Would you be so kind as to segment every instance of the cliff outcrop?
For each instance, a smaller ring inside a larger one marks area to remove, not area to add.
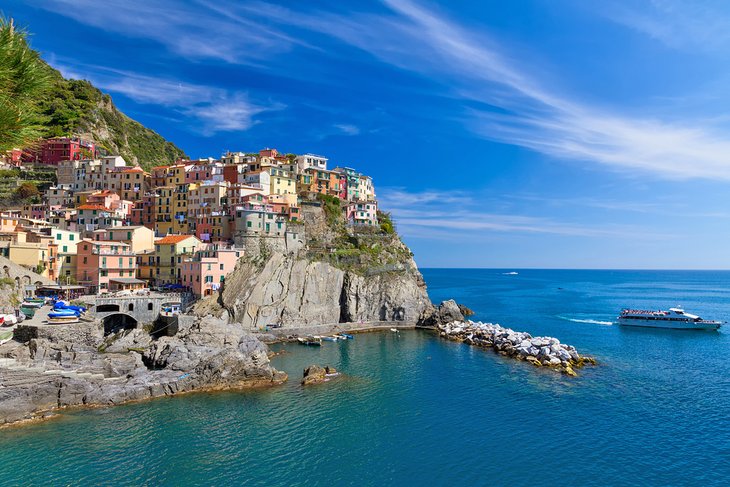
[[[269,325],[280,325],[284,328],[336,323],[390,321],[419,322],[433,311],[424,280],[413,259],[410,251],[395,233],[384,232],[379,229],[355,229],[346,227],[336,220],[325,224],[326,212],[322,208],[308,207],[305,216],[305,246],[293,252],[266,252],[266,242],[256,245],[249,245],[247,256],[226,279],[218,303],[229,312],[232,321],[241,322],[245,328],[257,329]]]
[[[212,318],[201,320],[191,317],[180,317],[180,330],[175,337],[162,337],[154,341],[144,329],[127,330],[117,335],[104,337],[102,327],[96,323],[81,323],[64,327],[41,325],[25,334],[35,337],[24,343],[12,341],[0,346],[0,424],[38,417],[57,409],[75,406],[108,405],[194,391],[233,389],[279,384],[286,380],[286,375],[270,366],[267,346],[236,324]]]

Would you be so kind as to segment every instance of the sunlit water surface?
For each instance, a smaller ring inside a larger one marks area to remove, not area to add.
[[[730,319],[730,272],[562,271],[518,270],[519,275],[504,275],[502,270],[424,270],[433,301],[453,297],[477,311],[477,318],[537,334],[554,336],[599,359],[601,366],[579,370],[580,377],[571,379],[460,344],[442,341],[425,331],[366,333],[350,341],[324,344],[320,349],[286,344],[287,353],[274,358],[274,365],[290,374],[289,384],[277,388],[236,393],[196,394],[117,407],[66,412],[58,420],[0,431],[0,484],[297,485],[454,485],[657,485],[726,484],[730,474],[730,421],[725,417],[730,401],[730,328],[716,332],[625,329],[611,324],[621,307],[656,308],[683,305],[688,311],[722,321]],[[312,363],[334,365],[346,376],[325,385],[302,388],[298,383],[303,367]]]

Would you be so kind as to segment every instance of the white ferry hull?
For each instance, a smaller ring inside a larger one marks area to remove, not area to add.
[[[712,321],[701,322],[666,320],[650,319],[628,319],[618,318],[618,324],[625,326],[671,329],[704,330],[716,330],[720,328],[721,324],[720,322],[710,322]]]

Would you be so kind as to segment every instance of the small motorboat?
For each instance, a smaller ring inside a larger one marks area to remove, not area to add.
[[[72,311],[80,314],[84,314],[86,312],[86,308],[84,307],[71,305],[67,305],[59,306],[57,303],[54,307],[53,311]]]
[[[21,304],[22,307],[38,309],[42,307],[44,303],[45,302],[38,302],[37,300],[33,300],[25,299]]]
[[[301,337],[297,339],[300,344],[307,346],[321,346],[321,338],[317,337]]]
[[[398,329],[394,328],[390,328],[390,331],[394,333],[398,333],[399,331]]]
[[[344,339],[354,339],[354,335],[345,333],[342,333],[338,336],[340,336]]]
[[[18,319],[16,315],[14,314],[3,314],[5,315],[0,315],[0,326],[9,326],[14,325],[18,323]]]
[[[65,324],[78,323],[79,321],[78,316],[74,315],[58,316],[51,317],[49,313],[48,324]]]
[[[33,318],[37,308],[29,307],[28,307],[21,305],[20,310],[20,312],[28,318]]]
[[[332,342],[334,342],[338,340],[337,336],[324,336],[323,335],[322,340]]]
[[[59,309],[61,310],[56,310],[49,312],[48,317],[51,318],[56,318],[75,317],[79,317],[81,313],[77,311],[68,309]]]

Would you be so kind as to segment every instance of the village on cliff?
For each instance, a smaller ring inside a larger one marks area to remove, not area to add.
[[[244,254],[247,241],[268,239],[280,241],[286,249],[301,246],[302,205],[335,202],[341,207],[343,221],[352,226],[378,226],[377,204],[372,179],[348,167],[328,168],[328,158],[311,154],[281,154],[275,149],[265,149],[256,153],[228,152],[219,159],[178,160],[173,165],[154,167],[148,172],[127,162],[120,156],[100,156],[93,142],[70,137],[45,140],[31,153],[9,153],[3,160],[5,166],[28,168],[56,168],[57,184],[41,189],[39,202],[7,209],[0,213],[0,254],[16,264],[31,269],[62,290],[73,290],[76,295],[130,292],[152,288],[184,291],[197,298],[215,293]],[[26,289],[32,295],[36,289]]]

